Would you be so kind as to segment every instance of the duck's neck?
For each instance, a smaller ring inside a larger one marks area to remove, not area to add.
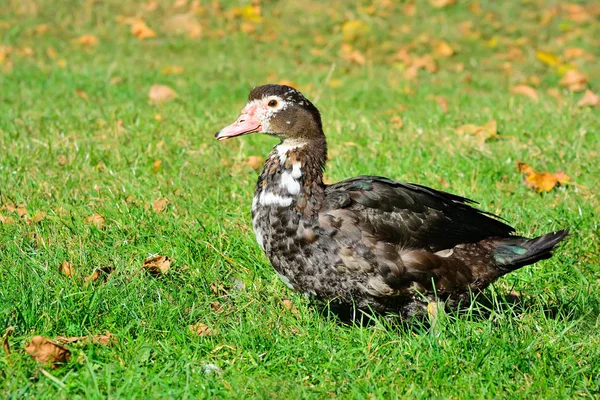
[[[265,163],[264,168],[258,180],[254,198],[253,211],[260,207],[294,208],[307,217],[314,215],[321,207],[324,197],[323,169],[326,161],[326,142],[324,137],[309,139],[286,139],[274,148]]]

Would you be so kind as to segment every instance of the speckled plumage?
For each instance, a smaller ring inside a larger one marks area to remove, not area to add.
[[[329,301],[337,306],[397,314],[405,318],[424,315],[429,301],[442,300],[450,308],[468,304],[471,294],[479,292],[499,277],[522,266],[550,257],[553,247],[567,235],[567,229],[532,239],[513,236],[514,229],[491,214],[473,208],[471,200],[415,184],[396,182],[382,177],[368,176],[356,177],[331,185],[323,184],[323,170],[326,160],[327,147],[318,110],[300,92],[287,86],[267,85],[256,88],[250,93],[248,105],[236,123],[217,133],[217,138],[223,139],[248,133],[246,126],[261,126],[252,130],[279,137],[281,141],[268,156],[256,187],[252,208],[253,225],[259,244],[282,279],[290,288],[317,299]]]

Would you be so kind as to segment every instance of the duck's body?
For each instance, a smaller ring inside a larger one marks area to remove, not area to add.
[[[385,178],[370,176],[357,177],[331,185],[325,185],[322,178],[326,159],[326,142],[321,127],[320,115],[314,106],[297,91],[285,86],[269,85],[253,89],[248,104],[238,122],[216,134],[219,140],[254,131],[270,133],[282,139],[268,157],[257,184],[252,207],[253,226],[259,244],[282,279],[290,288],[315,298],[330,301],[339,306],[397,314],[403,317],[423,315],[429,301],[442,300],[451,308],[468,304],[471,295],[482,290],[499,277],[513,270],[551,256],[552,248],[568,234],[566,230],[531,239],[511,235],[515,230],[486,213],[469,206],[471,200],[418,185],[396,182]],[[274,100],[278,107],[271,111]]]

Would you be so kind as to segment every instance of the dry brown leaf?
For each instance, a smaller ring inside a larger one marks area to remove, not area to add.
[[[86,101],[89,101],[89,98],[86,92],[80,89],[76,89],[75,91],[75,95],[82,99]]]
[[[572,91],[580,91],[584,89],[589,81],[588,77],[583,73],[577,70],[571,69],[573,70],[569,70],[565,73],[560,81],[560,85],[566,87]]]
[[[67,362],[71,357],[71,353],[67,348],[44,337],[40,336],[35,336],[25,348],[26,352],[30,355],[37,361],[44,364],[51,363],[53,368],[57,368],[59,364]]]
[[[87,217],[86,220],[87,223],[93,225],[97,228],[99,229],[103,229],[105,225],[105,218],[101,214],[95,214]]]
[[[149,27],[143,20],[137,19],[131,23],[131,34],[141,40],[157,37],[156,32]]]
[[[194,334],[196,334],[200,336],[212,336],[216,334],[216,332],[211,328],[205,324],[199,322],[197,323],[189,326],[189,330]]]
[[[0,214],[0,224],[4,224],[6,225],[15,223],[15,221],[13,218],[6,216],[4,216]]]
[[[159,276],[165,274],[169,271],[171,264],[171,258],[164,256],[158,255],[151,258],[144,260],[143,268],[148,271],[151,275],[155,276]]]
[[[90,47],[98,44],[98,40],[95,36],[91,35],[83,35],[78,38],[74,41],[78,44]]]
[[[448,107],[448,103],[446,98],[442,96],[436,95],[432,97],[437,103],[442,110],[443,112],[447,113],[449,109]]]
[[[590,107],[598,106],[600,103],[600,96],[594,93],[591,90],[587,89],[583,97],[581,98],[577,104],[580,107],[592,106]]]
[[[257,171],[261,169],[263,165],[263,158],[259,156],[249,156],[247,160],[246,161],[246,165]]]
[[[180,66],[173,65],[165,67],[161,70],[161,74],[164,75],[179,75],[183,74],[184,70],[184,68]]]
[[[202,36],[202,25],[197,21],[196,16],[192,13],[185,13],[183,14],[177,14],[165,19],[162,27],[165,32],[178,35],[185,35],[191,38],[198,38]]]
[[[166,85],[154,84],[150,89],[148,95],[151,103],[160,103],[172,100],[177,98],[177,93],[172,89]]]
[[[489,139],[496,138],[498,137],[497,130],[497,125],[496,120],[489,120],[486,124],[482,126],[478,126],[471,124],[464,125],[459,127],[455,129],[455,132],[459,134],[467,134],[472,135],[476,137],[481,146]]]
[[[438,8],[442,8],[450,6],[455,4],[457,0],[429,0],[430,3],[433,7]]]
[[[530,86],[523,84],[519,84],[514,86],[510,89],[511,94],[516,94],[523,95],[528,97],[535,102],[539,101],[539,96],[537,90]]]
[[[81,343],[85,345],[92,344],[99,344],[105,346],[112,344],[117,342],[116,338],[108,331],[104,334],[99,334],[84,336],[79,336],[69,337],[59,336],[55,338],[56,341],[64,344]]]
[[[9,338],[12,333],[15,329],[14,327],[10,327],[6,329],[4,334],[3,337],[3,346],[5,353],[7,356],[10,355],[11,351],[10,352]]]
[[[281,303],[286,310],[291,312],[294,316],[298,317],[299,316],[299,312],[297,308],[293,303],[292,301],[288,299],[284,299]]]
[[[159,4],[157,0],[151,0],[146,3],[142,4],[142,8],[147,11],[149,12],[153,12],[154,11],[158,8]]]
[[[540,193],[543,192],[548,192],[558,185],[570,183],[570,177],[562,171],[559,171],[555,173],[543,172],[537,172],[530,166],[528,164],[517,161],[517,168],[518,172],[523,173],[525,176],[524,184],[528,187],[533,189]]]
[[[20,218],[25,218],[28,214],[28,212],[25,205],[24,204],[20,204],[16,207],[16,211]]]
[[[29,224],[34,223],[38,223],[42,221],[45,217],[47,214],[46,212],[42,211],[37,211],[32,217],[28,218],[26,222]]]
[[[72,278],[74,274],[75,270],[72,264],[67,261],[63,261],[59,266],[58,270],[68,278]]]
[[[169,202],[168,199],[164,198],[159,198],[155,200],[154,200],[152,204],[153,209],[155,213],[160,213],[166,210],[167,206]]]
[[[354,49],[351,45],[347,43],[343,43],[340,50],[340,55],[343,59],[352,63],[355,63],[359,65],[363,65],[366,63],[366,59],[364,55],[358,50]]]
[[[102,282],[103,283],[107,282],[108,279],[110,274],[114,271],[114,267],[110,266],[104,266],[97,269],[89,276],[84,279],[85,283],[88,284],[91,282],[95,282],[101,278]]]

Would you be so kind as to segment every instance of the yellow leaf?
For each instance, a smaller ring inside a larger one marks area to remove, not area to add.
[[[352,42],[370,33],[370,27],[365,22],[358,20],[351,20],[344,23],[342,27],[342,33],[344,41],[348,42]]]
[[[180,66],[172,65],[173,66],[168,66],[162,69],[161,72],[162,75],[178,75],[183,74],[184,70],[184,68]]]
[[[560,59],[555,55],[551,53],[542,51],[537,51],[536,54],[536,58],[540,61],[549,66],[554,67],[558,66],[560,63]]]
[[[340,79],[332,79],[328,82],[328,86],[332,88],[337,88],[343,86],[344,82]]]

